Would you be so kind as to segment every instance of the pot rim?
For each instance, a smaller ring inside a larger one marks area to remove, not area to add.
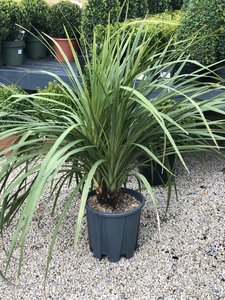
[[[5,48],[25,48],[25,41],[23,40],[17,40],[13,41],[2,41],[1,45],[2,49]]]
[[[93,214],[98,215],[102,217],[108,217],[113,218],[124,217],[138,213],[143,207],[145,203],[145,199],[143,195],[139,192],[135,190],[127,188],[121,188],[120,190],[124,193],[131,195],[133,197],[140,202],[139,206],[133,209],[129,210],[125,212],[102,212],[90,207],[88,203],[89,198],[97,193],[96,192],[95,190],[89,192],[86,204],[86,209]]]
[[[64,38],[53,37],[51,38],[57,41],[68,41],[68,40],[67,36],[66,38]],[[76,41],[76,38],[68,38],[72,41]]]

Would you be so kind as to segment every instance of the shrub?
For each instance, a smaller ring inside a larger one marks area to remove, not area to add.
[[[72,3],[69,1],[62,1],[60,2],[55,4],[50,7],[48,19],[50,35],[53,37],[62,38],[66,38],[66,34],[64,29],[64,25],[65,26],[68,33],[71,37],[78,34],[79,29],[80,31],[81,19],[81,8],[76,4]]]
[[[49,7],[45,0],[22,0],[21,3],[22,6],[26,12],[27,16],[27,24],[26,28],[30,30],[35,33],[37,32],[35,31],[44,32],[48,32],[47,16],[48,14]]]
[[[6,1],[3,1],[3,6],[1,7],[2,11],[2,15],[7,14],[8,18],[9,19],[5,20],[7,25],[6,25],[8,29],[6,34],[4,34],[4,39],[6,40],[13,41],[18,38],[18,36],[20,29],[16,24],[18,24],[24,26],[26,23],[26,11],[23,6],[19,3],[15,1],[8,0],[4,0]],[[3,29],[4,31],[4,26]]]
[[[172,36],[174,36],[179,26],[180,22],[180,16],[181,16],[180,12],[174,12],[172,13],[165,13],[154,15],[146,19],[147,21],[142,30],[142,38],[144,38],[144,35],[151,37],[152,44],[155,43],[159,48],[170,40]],[[105,32],[106,30],[104,26],[96,26],[96,33],[98,45],[101,45],[104,39]],[[136,33],[139,32],[139,27],[140,23],[136,20],[129,20],[125,23],[134,22],[133,27],[133,39],[135,39]],[[111,31],[116,31],[119,26],[123,26],[124,23],[116,24],[112,25]]]
[[[169,10],[167,11],[172,11],[181,9],[182,6],[184,1],[182,0],[148,0],[148,7],[149,13],[159,13]]]
[[[94,189],[99,200],[114,205],[117,196],[130,175],[137,176],[147,189],[153,202],[157,208],[153,191],[143,176],[136,172],[140,155],[147,154],[149,160],[158,162],[163,166],[165,156],[174,153],[187,169],[182,153],[186,152],[211,150],[217,147],[216,140],[224,140],[224,121],[215,122],[205,119],[204,114],[207,110],[217,111],[224,115],[224,94],[216,95],[209,101],[199,101],[199,96],[209,93],[209,88],[213,91],[218,90],[211,83],[200,86],[195,84],[195,80],[177,72],[170,79],[155,78],[155,74],[169,67],[172,68],[185,58],[182,52],[170,52],[165,44],[163,52],[158,52],[147,35],[143,40],[141,24],[134,40],[132,35],[127,34],[127,26],[122,27],[115,33],[108,32],[99,53],[96,48],[96,43],[92,43],[91,58],[85,57],[87,74],[90,80],[86,83],[84,74],[77,58],[80,82],[71,64],[67,62],[67,68],[70,85],[52,73],[52,77],[58,79],[66,90],[73,105],[72,108],[64,105],[61,116],[57,118],[48,117],[43,121],[25,112],[14,130],[20,133],[21,138],[15,146],[12,155],[1,162],[0,184],[5,186],[0,196],[0,232],[4,235],[4,228],[13,234],[7,257],[6,269],[0,270],[5,276],[13,258],[14,250],[19,250],[19,272],[21,270],[28,231],[43,194],[51,184],[52,192],[48,202],[52,207],[52,216],[56,208],[58,216],[53,235],[47,260],[46,275],[49,267],[58,234],[77,193],[81,189],[81,197],[78,198],[79,212],[76,219],[75,246],[81,229],[85,206],[90,189]],[[160,111],[163,103],[169,99],[175,99],[181,96],[180,103]],[[54,144],[43,146],[43,135],[52,137]],[[144,78],[139,85],[134,86],[134,82],[138,75],[144,73]],[[59,195],[64,192],[65,184],[69,192],[63,201],[59,201]],[[196,123],[181,123],[189,117],[193,117],[199,128],[196,131]],[[32,103],[36,101],[37,94],[29,95]],[[23,100],[20,95],[16,95],[18,102]],[[0,130],[4,126],[0,121]],[[6,133],[2,131],[0,138]],[[47,116],[52,116],[50,111]],[[24,147],[24,152],[19,151]],[[218,129],[213,128],[217,124]],[[73,179],[77,180],[75,185]]]
[[[35,103],[37,104],[36,113],[36,114],[39,118],[44,120],[46,117],[46,111],[48,111],[52,114],[55,114],[55,118],[57,118],[57,116],[61,114],[60,107],[61,109],[60,105],[55,104],[60,102],[68,104],[69,102],[69,98],[65,90],[62,85],[61,85],[55,81],[51,81],[53,82],[49,82],[47,86],[43,89],[38,89],[37,91],[39,95],[44,93],[45,97],[43,99],[39,98],[36,99]],[[46,102],[46,98],[47,96],[47,100]]]
[[[199,61],[204,64],[210,64],[218,61],[220,55],[218,52],[220,41],[219,35],[220,31],[225,25],[223,13],[225,5],[221,0],[190,0],[187,5],[185,10],[183,12],[180,29],[178,33],[178,40],[181,40],[193,37],[197,34],[197,36],[192,46],[188,49],[187,54],[189,54],[191,58]]]
[[[8,86],[1,86],[0,84],[0,107],[4,107],[4,110],[7,111],[7,107],[10,106],[10,110],[12,110],[12,109],[17,112],[18,115],[24,108],[28,108],[31,107],[31,106],[28,101],[25,101],[25,103],[17,102],[19,101],[15,101],[10,97],[18,93],[26,95],[27,93],[23,90],[14,84],[12,84]]]
[[[0,29],[1,27],[0,34],[0,41],[5,39],[8,34],[9,20],[9,16],[10,2],[5,0],[0,0]]]
[[[89,0],[84,10],[82,21],[82,26],[85,38],[89,43],[92,43],[93,37],[93,32],[94,28],[98,25],[102,25],[105,26],[108,24],[108,20],[110,17],[110,23],[115,23],[118,19],[120,9],[119,0],[112,0],[114,1],[106,0]]]
[[[126,17],[129,19],[135,18],[144,17],[147,15],[148,11],[148,1],[146,0],[138,1],[140,0],[131,0],[127,1],[121,0],[120,1],[121,8],[123,6],[122,12],[121,15],[121,20],[122,22],[125,18]],[[127,8],[128,5],[128,10]]]

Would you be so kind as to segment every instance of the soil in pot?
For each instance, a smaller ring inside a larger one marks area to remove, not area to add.
[[[6,41],[2,42],[2,49],[1,53],[2,59],[2,63],[3,65],[14,66],[20,66],[23,62],[23,54],[25,45],[23,40],[18,40],[20,41]]]
[[[67,38],[54,38],[54,41],[60,46],[67,57],[69,61],[70,62],[74,62],[74,58],[72,52],[69,42]],[[56,55],[58,59],[62,62],[65,62],[65,60],[63,56],[60,51],[59,47],[56,46],[58,45],[54,45],[53,47]],[[78,48],[78,46],[75,38],[72,38],[70,39],[73,47],[76,52],[77,52]]]
[[[116,210],[111,209],[113,212],[106,211],[106,212],[95,209],[96,206],[95,201],[96,197],[92,198],[96,193],[94,191],[89,194],[90,204],[88,199],[86,207],[87,212],[88,232],[90,249],[96,258],[100,259],[105,256],[107,256],[111,262],[117,262],[121,256],[125,256],[127,258],[132,258],[137,247],[141,210],[144,205],[144,199],[142,195],[136,191],[123,188],[120,193],[129,195],[128,205],[122,205],[124,212],[116,212]],[[94,205],[94,208],[93,208],[89,205]],[[117,209],[121,211],[121,208]]]
[[[110,205],[107,203],[103,203],[103,204],[99,202],[97,196],[95,195],[90,197],[88,203],[91,208],[101,212],[117,213],[124,212],[131,210],[138,207],[140,205],[140,201],[139,201],[130,195],[125,193],[120,193],[117,198],[117,200],[114,206]]]

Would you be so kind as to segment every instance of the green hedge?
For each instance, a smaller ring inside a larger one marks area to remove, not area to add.
[[[86,40],[90,43],[92,42],[93,36],[93,32],[94,28],[98,25],[101,25],[106,26],[108,23],[108,19],[110,15],[110,21],[113,25],[118,19],[120,10],[120,5],[119,0],[89,0],[87,3],[83,12],[82,23],[82,28],[85,35]]]
[[[123,7],[120,20],[123,21],[124,21],[127,16],[128,19],[132,19],[141,17],[145,17],[148,13],[148,0],[140,0],[142,1],[136,0],[120,0],[120,4],[121,8]]]
[[[8,14],[10,7],[10,1],[0,0],[0,41],[5,39],[8,34],[9,26],[9,12]]]
[[[45,0],[22,0],[21,3],[22,6],[26,12],[26,16],[28,24],[26,28],[36,34],[36,29],[40,32],[44,32],[48,33],[48,26],[47,17],[49,13],[49,7]]]
[[[187,54],[191,56],[189,57],[198,61],[204,64],[210,64],[218,61],[219,59],[224,58],[225,47],[224,43],[225,13],[225,3],[220,0],[189,0],[189,2],[187,3],[181,19],[181,24],[180,29],[178,33],[178,40],[182,40],[194,37],[193,44],[188,50]]]
[[[178,29],[180,23],[181,13],[178,11],[175,12],[167,13],[166,12],[161,14],[153,15],[146,19],[147,21],[143,28],[143,36],[146,34],[150,36],[151,36],[153,43],[157,42],[158,47],[160,47],[166,43],[171,39],[171,37],[175,35]],[[101,46],[104,36],[106,30],[106,26],[99,26],[101,25],[97,26],[95,30],[98,44]],[[125,23],[119,23],[116,24],[112,26],[111,24],[111,30],[115,30],[119,28],[118,27],[123,25]],[[138,30],[138,27],[140,23],[134,24],[133,23],[132,27],[136,27]],[[133,22],[135,23],[135,20],[129,20],[125,22],[126,23]],[[134,36],[136,30],[134,28]],[[152,38],[153,35],[154,38]]]
[[[22,5],[14,0],[1,0],[0,3],[0,24],[3,23],[1,28],[0,26],[0,31],[3,30],[0,34],[1,40],[3,40],[14,41],[18,36],[20,29],[16,24],[23,25],[21,26],[26,26],[27,22],[26,21],[26,11]]]
[[[165,11],[169,11],[180,10],[182,6],[184,1],[189,1],[187,0],[147,0],[148,4],[148,9],[149,13],[161,13]]]

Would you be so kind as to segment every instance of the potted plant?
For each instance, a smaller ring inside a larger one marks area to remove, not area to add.
[[[11,126],[10,131],[9,133],[4,136],[0,139],[0,151],[5,152],[1,155],[5,156],[9,156],[12,152],[7,149],[14,144],[18,138],[18,136],[13,132],[13,128],[16,122],[16,117],[13,119],[7,117],[8,108],[7,110],[7,108],[10,104],[12,100],[11,96],[15,94],[16,93],[26,94],[27,96],[27,93],[15,85],[11,84],[13,85],[5,86],[1,86],[0,84],[0,106],[5,108],[4,110],[6,115],[2,116],[2,124],[4,124],[4,126]],[[13,111],[18,111],[24,108],[20,106],[21,105],[16,103],[12,106],[10,106],[10,111],[15,110]],[[25,104],[28,105],[28,103]]]
[[[62,1],[52,5],[49,11],[48,20],[50,35],[53,39],[54,43],[54,51],[56,56],[61,62],[65,62],[65,55],[70,62],[74,61],[73,52],[73,48],[76,52],[78,50],[78,46],[77,41],[79,35],[78,33],[80,29],[81,19],[81,8],[76,4],[72,3],[69,1]],[[68,40],[68,36],[70,37]]]
[[[15,228],[13,237],[7,258],[9,262],[16,247],[20,247],[20,268],[21,266],[26,236],[34,213],[45,190],[52,182],[52,215],[58,205],[59,197],[65,181],[71,189],[64,203],[54,231],[49,253],[46,275],[60,227],[75,196],[80,191],[79,206],[74,243],[77,244],[85,209],[87,208],[88,227],[90,247],[96,257],[108,256],[112,261],[117,261],[121,255],[132,256],[137,246],[140,212],[144,202],[143,197],[137,191],[124,188],[130,175],[135,176],[147,189],[157,211],[157,204],[151,187],[145,178],[136,170],[140,165],[138,158],[144,154],[164,168],[164,157],[174,152],[185,168],[187,168],[182,153],[186,151],[205,151],[217,148],[217,140],[224,140],[224,122],[207,120],[203,112],[210,110],[220,112],[224,116],[224,93],[206,101],[199,101],[199,97],[210,89],[217,89],[212,85],[197,86],[194,81],[178,73],[168,79],[155,76],[167,67],[171,67],[182,59],[184,64],[189,61],[182,52],[167,51],[169,45],[164,45],[161,51],[151,43],[155,36],[142,38],[144,20],[140,25],[133,38],[133,23],[126,24],[112,33],[109,27],[100,50],[97,44],[86,45],[91,56],[85,57],[86,67],[83,71],[75,52],[74,54],[80,77],[74,72],[71,64],[67,61],[66,65],[71,84],[65,82],[52,73],[52,75],[63,87],[63,97],[65,92],[69,98],[66,103],[52,97],[51,93],[33,94],[29,95],[29,102],[33,105],[33,109],[25,108],[17,112],[17,123],[14,129],[22,137],[13,148],[12,157],[1,162],[0,181],[5,186],[0,196],[1,213],[0,230]],[[161,108],[164,102],[178,96],[182,96],[178,105],[164,112]],[[8,109],[16,103],[25,103],[27,96],[16,94]],[[0,122],[0,137],[10,130]],[[43,138],[46,134],[52,142],[43,146]],[[156,150],[158,145],[163,145],[162,158]],[[18,218],[17,225],[9,226],[17,214]],[[142,74],[144,79],[136,86],[135,81]],[[55,108],[45,109],[48,103],[55,103]],[[183,122],[190,116],[194,118],[194,122]],[[7,116],[13,117],[16,112],[12,110]],[[6,180],[11,175],[15,177],[13,181]],[[42,118],[38,117],[38,111],[42,111]],[[24,181],[29,183],[21,190]],[[148,96],[159,89],[155,96]],[[38,98],[44,104],[37,103]],[[15,173],[19,166],[21,171]],[[0,110],[4,114],[4,106]]]
[[[8,16],[8,33],[5,37],[4,41],[2,41],[2,62],[4,65],[17,66],[21,65],[23,61],[23,55],[25,44],[24,45],[23,34],[21,37],[20,32],[20,28],[15,24],[19,24],[23,25],[24,23],[25,12],[22,7],[19,3],[15,1],[5,0],[5,5],[3,6],[3,10]]]
[[[21,0],[21,4],[26,12],[26,28],[29,33],[26,39],[26,52],[28,56],[33,59],[37,59],[42,58],[47,56],[48,50],[44,43],[43,37],[37,33],[42,32],[48,33],[48,28],[47,19],[49,8],[48,3],[44,0]]]

